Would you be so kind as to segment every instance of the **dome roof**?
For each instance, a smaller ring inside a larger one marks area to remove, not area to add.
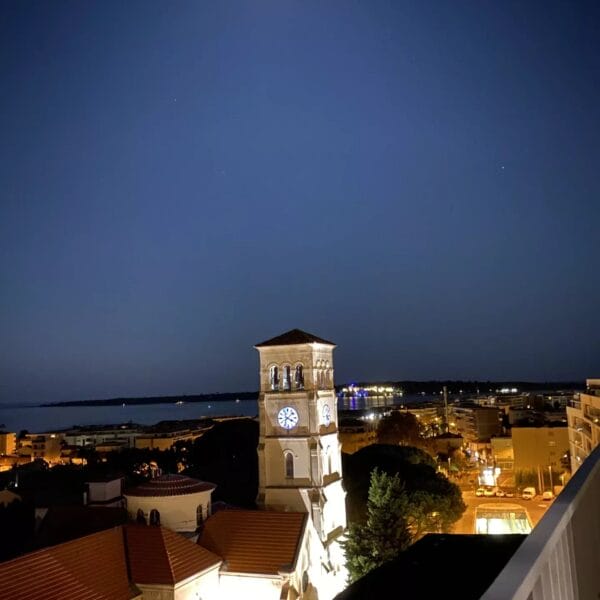
[[[183,475],[175,474],[166,474],[155,478],[129,490],[124,494],[127,496],[145,496],[149,497],[168,496],[175,496],[191,494],[207,491],[211,491],[217,488],[215,484],[194,479]]]

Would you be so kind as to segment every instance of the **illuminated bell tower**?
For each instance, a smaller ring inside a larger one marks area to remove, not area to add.
[[[295,329],[256,345],[260,355],[260,383],[259,408],[260,434],[258,450],[259,466],[259,485],[258,504],[268,509],[301,511],[309,513],[320,540],[326,547],[338,539],[346,527],[345,493],[342,487],[341,449],[338,437],[338,420],[336,396],[334,388],[332,356],[335,344],[299,330]]]

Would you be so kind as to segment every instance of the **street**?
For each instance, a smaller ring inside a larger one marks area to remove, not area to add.
[[[467,491],[463,490],[463,500],[466,504],[467,508],[461,519],[454,525],[453,533],[472,534],[476,533],[475,528],[475,512],[478,506],[484,504],[505,505],[519,505],[526,511],[533,528],[538,523],[552,502],[542,501],[540,494],[533,500],[524,500],[519,497],[510,498],[482,497],[477,497],[474,491]]]

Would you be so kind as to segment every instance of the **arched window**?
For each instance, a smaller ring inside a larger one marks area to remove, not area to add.
[[[272,366],[270,369],[270,381],[271,389],[274,390],[278,390],[279,388],[279,371],[277,366]]]
[[[304,387],[304,381],[303,366],[298,364],[295,368],[294,380],[295,388],[298,389],[303,389]]]
[[[203,507],[201,503],[197,508],[196,514],[197,518],[197,526],[200,527],[203,523],[204,519],[203,514]]]
[[[149,516],[150,518],[150,525],[152,525],[156,526],[160,525],[160,513],[157,509],[152,509]]]
[[[140,507],[137,511],[136,517],[136,521],[139,525],[140,524],[146,525],[146,519],[143,511]]]
[[[294,458],[292,452],[287,452],[285,455],[285,474],[286,478],[290,479],[294,479]]]
[[[291,367],[288,365],[283,367],[283,390],[289,391],[291,388]]]

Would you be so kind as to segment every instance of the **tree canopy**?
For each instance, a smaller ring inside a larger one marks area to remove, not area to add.
[[[352,455],[343,455],[344,463],[344,483],[347,493],[347,512],[349,522],[364,523],[367,518],[367,504],[371,474],[375,468],[391,476],[398,475],[408,499],[407,518],[415,540],[427,531],[446,531],[463,513],[465,509],[460,489],[442,474],[436,471],[435,462],[431,456],[422,450],[408,446],[377,445],[367,446]]]
[[[419,421],[412,413],[395,410],[388,416],[384,417],[379,421],[377,430],[378,440],[379,444],[387,444],[418,445],[422,441]]]

